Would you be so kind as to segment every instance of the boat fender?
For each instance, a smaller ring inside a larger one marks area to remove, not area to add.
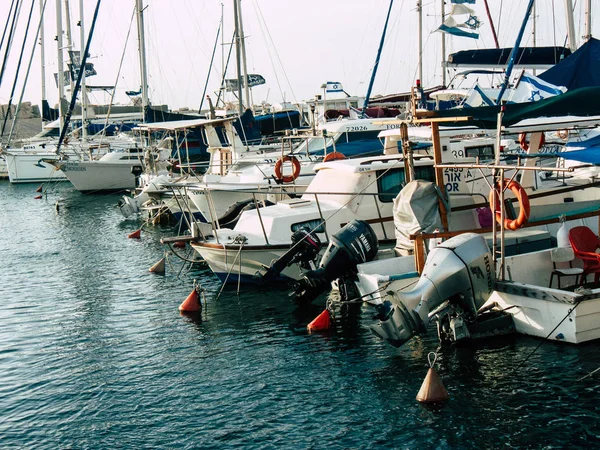
[[[518,200],[520,209],[519,212],[519,216],[515,219],[506,218],[506,213],[504,220],[504,228],[511,230],[516,230],[524,225],[528,221],[530,214],[530,203],[526,192],[522,186],[516,181],[508,179],[503,179],[501,185],[490,191],[489,200],[490,206],[493,210],[494,200],[494,196],[496,206],[495,215],[497,223],[501,223],[501,210],[503,207],[500,203],[499,189],[509,189],[514,193]]]
[[[291,183],[299,176],[301,168],[299,160],[293,156],[286,155],[278,160],[275,166],[274,170],[276,179],[281,181],[284,183]],[[286,162],[291,162],[293,167],[292,174],[284,176],[282,170],[283,164]]]

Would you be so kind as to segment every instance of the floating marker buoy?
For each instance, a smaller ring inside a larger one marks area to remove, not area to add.
[[[165,257],[164,257],[156,263],[150,268],[149,267],[149,272],[154,273],[161,274],[165,274]]]
[[[330,314],[328,309],[326,309],[311,322],[307,325],[307,329],[309,332],[316,331],[320,331],[327,330],[331,328],[331,319]]]
[[[179,307],[179,312],[197,312],[200,308],[200,304],[198,292],[195,285],[192,291],[184,301]]]
[[[128,235],[128,238],[133,239],[140,239],[141,237],[141,229],[139,229],[135,231]]]
[[[35,192],[39,192],[38,193],[42,192],[43,187],[41,184],[36,190]]]
[[[39,196],[35,196],[34,199],[42,199],[42,195],[37,195]]]
[[[186,244],[186,242],[182,241],[177,241],[173,243],[173,246],[177,248],[185,248]]]
[[[416,400],[422,403],[436,403],[445,401],[449,399],[449,396],[439,376],[433,367],[437,358],[437,354],[434,352],[430,352],[428,356],[428,361],[430,365],[428,372],[416,397]],[[433,362],[431,359],[431,355],[433,355]]]

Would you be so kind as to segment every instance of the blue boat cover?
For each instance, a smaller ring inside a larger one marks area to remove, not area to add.
[[[585,87],[596,86],[600,86],[600,40],[591,38],[577,50],[557,64],[538,76],[540,79],[558,86],[564,86],[569,90]]]

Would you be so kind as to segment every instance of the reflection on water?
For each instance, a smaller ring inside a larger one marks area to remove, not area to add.
[[[3,448],[262,448],[266,447],[317,448],[541,448],[590,447],[599,444],[598,376],[578,380],[600,366],[600,357],[595,344],[576,346],[546,343],[532,354],[539,340],[522,337],[503,337],[467,346],[439,346],[434,331],[397,349],[383,344],[368,329],[373,313],[367,307],[347,307],[337,313],[335,328],[329,332],[308,334],[305,325],[323,310],[324,298],[309,308],[297,309],[289,300],[286,287],[236,290],[228,287],[218,296],[221,286],[205,267],[181,270],[181,261],[172,260],[165,276],[148,273],[148,268],[164,255],[157,231],[144,230],[141,241],[127,239],[127,234],[139,227],[139,223],[122,221],[115,206],[118,196],[82,196],[65,186],[46,199],[34,200],[31,186],[13,186],[0,181],[0,199],[4,207],[0,222],[0,248],[3,262],[0,317],[0,434]],[[427,353],[438,351],[437,369],[452,399],[438,409],[421,406],[414,399],[428,370]],[[179,315],[178,306],[190,292],[194,278],[205,288],[208,303],[198,316]],[[61,195],[61,208],[57,214],[53,195]]]

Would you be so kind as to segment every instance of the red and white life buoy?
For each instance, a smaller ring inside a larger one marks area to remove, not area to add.
[[[520,133],[519,136],[519,142],[520,146],[523,151],[528,151],[529,147],[529,142],[527,139],[527,133]],[[543,133],[542,132],[539,147],[540,149],[545,143],[545,134]]]
[[[501,211],[503,207],[500,203],[500,189],[509,189],[514,193],[518,200],[519,204],[519,216],[515,219],[512,220],[505,217],[504,222],[504,228],[511,230],[515,230],[523,226],[528,221],[530,214],[530,205],[527,193],[523,187],[517,182],[513,180],[504,179],[500,185],[496,185],[495,189],[491,189],[489,197],[490,208],[494,210],[494,200],[496,205],[495,215],[496,221],[500,224],[502,215]]]
[[[333,161],[334,160],[346,159],[346,156],[342,153],[340,152],[334,151],[330,153],[329,153],[324,157],[323,162]]]
[[[301,168],[299,160],[293,156],[286,155],[278,160],[275,166],[274,170],[276,179],[284,183],[291,183],[299,176]],[[282,167],[285,162],[292,162],[292,175],[283,175]]]

